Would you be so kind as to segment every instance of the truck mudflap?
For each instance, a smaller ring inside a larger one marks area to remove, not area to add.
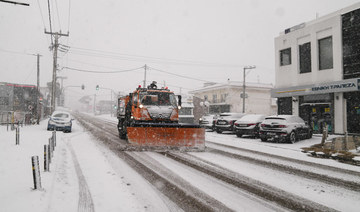
[[[172,149],[183,151],[205,151],[205,129],[200,127],[199,125],[183,124],[161,123],[149,123],[147,124],[138,124],[134,126],[127,128],[127,137],[129,145],[132,147],[140,148],[140,150],[174,150]]]

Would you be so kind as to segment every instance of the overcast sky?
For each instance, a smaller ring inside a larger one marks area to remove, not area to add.
[[[201,87],[205,81],[224,82],[228,79],[241,82],[243,66],[253,65],[257,67],[248,74],[246,80],[252,82],[275,83],[274,38],[285,29],[330,13],[358,2],[354,0],[210,0],[78,0],[50,0],[50,8],[52,31],[65,33],[69,32],[69,37],[60,37],[60,43],[70,47],[67,53],[59,52],[59,76],[65,76],[64,86],[76,86],[85,85],[85,90],[70,87],[66,89],[71,97],[76,98],[85,94],[94,94],[96,85],[118,91],[129,92],[144,81],[144,64],[150,67],[147,71],[147,80],[165,84],[177,93],[181,90],[184,94],[192,89]],[[40,67],[41,73],[41,86],[52,80],[52,53],[49,49],[51,42],[50,35],[44,34],[44,29],[50,32],[48,5],[46,0],[17,0],[15,1],[30,3],[28,7],[0,2],[0,82],[36,84],[36,58],[33,54],[42,54]],[[82,72],[75,70],[103,72],[123,71],[137,69],[133,71],[105,74]],[[104,89],[98,93],[105,98],[111,91]]]

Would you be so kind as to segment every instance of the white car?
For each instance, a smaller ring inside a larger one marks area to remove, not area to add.
[[[63,111],[54,111],[52,115],[50,117],[48,123],[47,130],[60,130],[64,132],[71,132],[72,130],[72,120],[70,113]]]
[[[210,130],[214,131],[215,125],[215,121],[217,117],[217,115],[207,114],[209,115],[202,116],[199,120],[199,122],[200,126],[206,129],[210,129]]]
[[[312,137],[312,130],[299,116],[289,115],[279,115],[277,116],[272,116],[266,117],[264,121],[261,124],[260,131],[260,135],[261,141],[274,140],[282,142],[287,141],[291,143],[295,143],[298,139],[307,139]]]

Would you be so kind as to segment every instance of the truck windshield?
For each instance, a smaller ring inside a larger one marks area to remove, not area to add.
[[[173,93],[159,92],[142,92],[144,93],[140,93],[140,100],[141,104],[146,105],[157,105],[162,106],[171,105],[175,107],[177,106],[177,104],[175,96]]]

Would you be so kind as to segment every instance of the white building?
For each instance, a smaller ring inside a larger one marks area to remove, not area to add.
[[[243,86],[242,82],[232,81],[228,81],[227,83],[221,84],[204,84],[204,87],[194,90],[189,93],[202,100],[207,104],[202,104],[210,114],[228,112],[237,112],[241,113],[243,110],[243,100],[242,98]],[[264,84],[247,82],[246,84],[245,113],[260,114],[271,115],[276,113],[276,103],[271,99],[270,90],[274,87],[270,84]]]
[[[291,28],[287,29],[275,38],[276,80],[275,87],[272,91],[272,97],[278,98],[278,114],[292,114],[299,115],[306,121],[312,124],[315,131],[319,131],[324,121],[330,126],[329,130],[334,133],[343,133],[347,131],[351,133],[360,133],[360,91],[359,93],[360,72],[360,2],[351,6],[312,21],[300,24]]]

